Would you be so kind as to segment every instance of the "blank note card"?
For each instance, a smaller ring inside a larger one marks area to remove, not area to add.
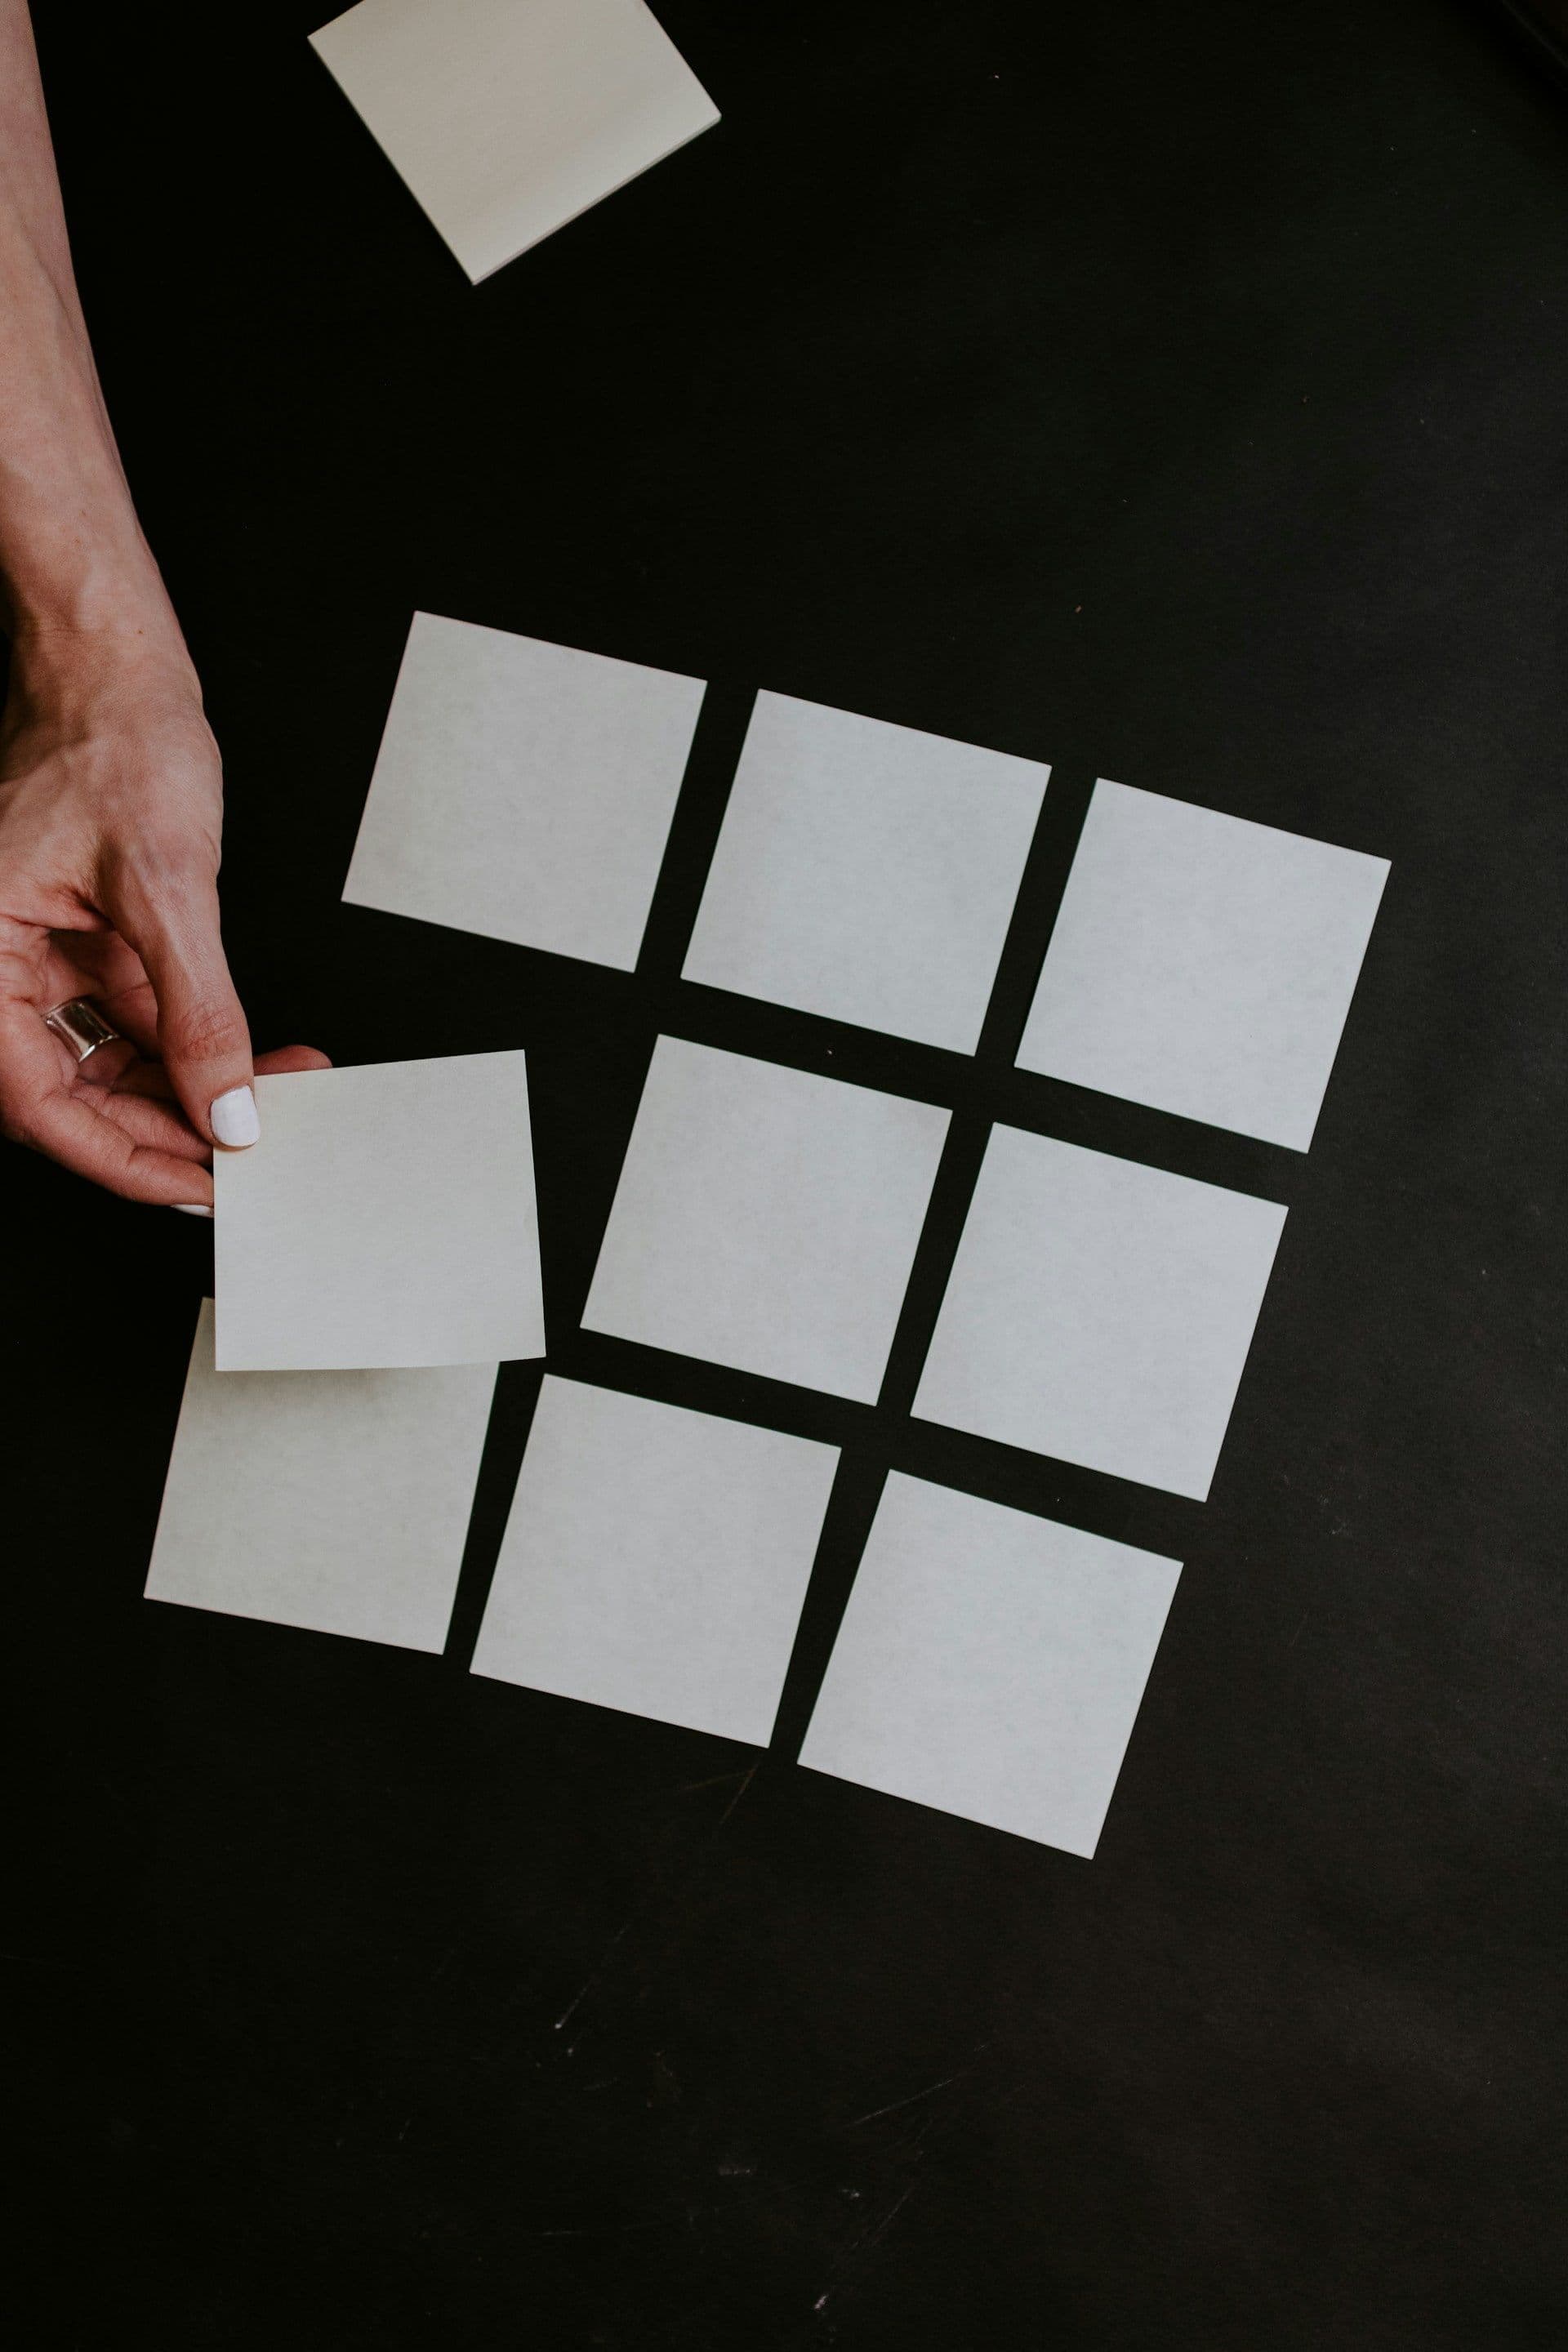
[[[525,1056],[510,1052],[264,1076],[256,1081],[262,1139],[248,1150],[215,1154],[217,1364],[221,1370],[388,1367],[490,1361],[542,1355],[544,1338]]]
[[[1103,780],[1097,783],[1017,1058],[1024,1068],[1302,1150],[1310,1145],[1388,870],[1388,861]]]
[[[586,1328],[869,1402],[879,1392],[949,1121],[946,1109],[666,1037],[658,1041],[584,1315]]]
[[[1092,1858],[1179,1576],[1179,1563],[897,1473],[887,1483],[800,1758],[805,1766]]]
[[[967,1054],[975,1049],[1050,771],[1032,761],[768,692],[761,694],[751,722],[683,972],[687,979]]]
[[[770,1737],[838,1457],[828,1445],[546,1375],[541,1393],[472,1667],[481,1675],[762,1746]]]
[[[700,681],[458,621],[416,613],[410,630],[344,890],[345,901],[630,971],[635,966],[705,688]]]
[[[719,112],[641,0],[364,0],[310,37],[313,47],[471,280],[477,282],[715,123]]]
[[[402,1371],[218,1374],[214,1366],[214,1305],[202,1307],[146,1586],[147,1598],[434,1653],[445,1644],[489,1412],[495,1364]]]
[[[1207,1496],[1287,1213],[1268,1202],[1004,1126],[993,1129],[914,1403],[917,1416],[1119,1476],[1202,1499]]]

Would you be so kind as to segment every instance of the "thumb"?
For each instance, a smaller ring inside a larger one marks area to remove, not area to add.
[[[203,864],[164,866],[153,881],[130,876],[122,877],[108,912],[143,965],[157,1003],[159,1051],[181,1104],[196,1133],[222,1147],[242,1149],[258,1140],[259,1126],[254,1096],[252,1054],[247,1024],[232,981],[222,944],[216,875]]]

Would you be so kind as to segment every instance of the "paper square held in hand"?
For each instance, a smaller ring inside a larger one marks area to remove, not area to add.
[[[541,1393],[472,1666],[477,1674],[758,1745],[769,1740],[839,1455],[834,1446],[546,1375]]]
[[[587,1328],[850,1398],[874,1402],[880,1386],[948,1125],[945,1109],[663,1036],[656,1047],[583,1319]]]
[[[215,1154],[216,1359],[219,1370],[368,1368],[488,1362],[542,1355],[544,1336],[525,1056],[519,1051],[263,1076],[256,1084],[262,1137],[248,1151]]]
[[[1201,1499],[1208,1495],[1286,1214],[1278,1204],[1000,1125],[993,1129],[913,1405],[916,1416],[1109,1474]]]
[[[1097,782],[1017,1059],[1024,1068],[1304,1151],[1310,1142],[1388,871],[1386,860],[1103,780]]]
[[[363,0],[311,36],[312,46],[472,282],[476,283],[714,124],[719,112],[642,0]]]
[[[1049,772],[1045,765],[768,692],[757,699],[683,971],[687,979],[969,1055],[976,1048]]]
[[[630,971],[636,964],[704,691],[700,681],[427,614],[415,614],[343,892],[345,901]]]
[[[495,1364],[391,1371],[218,1374],[214,1366],[214,1306],[202,1307],[147,1581],[147,1598],[432,1653],[445,1646],[495,1386]]]
[[[802,1765],[1090,1858],[1094,1855],[1180,1571],[1177,1562],[897,1473],[889,1476],[801,1754]]]

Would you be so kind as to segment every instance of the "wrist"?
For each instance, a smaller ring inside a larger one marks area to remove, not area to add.
[[[203,705],[199,680],[171,609],[137,605],[129,599],[104,616],[95,610],[90,619],[80,607],[68,614],[54,607],[16,621],[11,635],[7,718],[13,724],[30,714],[75,711],[79,719],[93,711],[162,708],[172,714],[187,708],[199,718]]]

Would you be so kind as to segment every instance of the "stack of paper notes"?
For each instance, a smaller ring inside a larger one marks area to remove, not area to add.
[[[770,1740],[839,1471],[880,1397],[949,1145],[956,1086],[981,1037],[1049,783],[1044,763],[763,692],[741,754],[683,967],[690,1029],[718,990],[798,1019],[799,1061],[665,1034],[654,1049],[582,1319],[616,1354],[614,1386],[545,1373],[472,1664],[478,1675],[761,1746]],[[1017,1052],[1019,1124],[994,1123],[983,1145],[913,1399],[913,1423],[1201,1504],[1215,1477],[1286,1219],[1278,1202],[1051,1135],[1055,1084],[1300,1151],[1310,1143],[1388,868],[1379,858],[1102,780],[1095,788]],[[153,1597],[424,1650],[444,1647],[498,1364],[545,1353],[526,1068],[520,1051],[262,1078],[260,1144],[218,1159],[215,1301],[202,1311],[147,1590]],[[924,1477],[888,1475],[802,1751],[805,1766],[1089,1856],[1100,1836],[1180,1573],[1173,1559]],[[343,895],[353,903],[616,968],[629,994],[702,700],[701,681],[423,614],[411,630]],[[925,1056],[918,1092],[852,1083],[807,1066],[823,1021],[911,1042]],[[659,1392],[679,1358],[734,1372],[739,1418],[690,1410]],[[834,1444],[769,1426],[769,1384],[816,1393]]]

